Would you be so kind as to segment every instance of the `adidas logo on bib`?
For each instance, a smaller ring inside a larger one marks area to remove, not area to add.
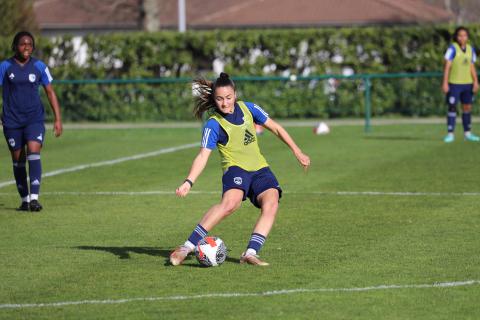
[[[253,142],[255,142],[255,137],[247,128],[245,131],[244,142],[244,144],[245,146]]]

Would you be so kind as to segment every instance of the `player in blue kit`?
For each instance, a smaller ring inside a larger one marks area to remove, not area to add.
[[[40,99],[39,86],[43,86],[54,114],[54,133],[57,138],[62,134],[62,126],[59,103],[51,83],[53,79],[46,64],[32,56],[35,46],[34,37],[29,32],[23,31],[15,35],[11,46],[14,56],[0,63],[0,81],[3,91],[3,106],[2,121],[4,135],[11,153],[13,164],[13,171],[18,191],[22,201],[18,210],[25,211],[41,211],[42,207],[38,200],[40,191],[42,171],[40,152],[45,139],[44,112],[44,107]],[[28,186],[26,166],[28,160],[30,184]]]
[[[183,197],[187,195],[194,183],[205,167],[212,150],[218,148],[221,160],[223,172],[222,182],[223,186],[223,193],[221,202],[213,206],[206,212],[185,243],[177,248],[170,256],[170,262],[174,265],[181,264],[198,243],[216,225],[239,208],[242,202],[248,198],[255,206],[261,210],[261,214],[254,227],[246,251],[241,255],[240,262],[260,266],[265,266],[269,264],[259,259],[258,253],[264,244],[269,233],[274,223],[282,191],[276,178],[260,151],[255,129],[255,124],[261,125],[268,129],[289,147],[301,165],[307,170],[311,160],[301,150],[283,127],[269,117],[263,109],[253,103],[237,100],[235,86],[227,74],[223,73],[214,83],[204,80],[198,80],[194,82],[194,87],[198,93],[195,113],[198,119],[205,113],[209,114],[209,118],[204,127],[202,141],[200,150],[192,165],[187,178],[175,191],[178,196]]]

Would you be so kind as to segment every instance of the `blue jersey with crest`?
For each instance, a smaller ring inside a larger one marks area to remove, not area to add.
[[[12,58],[5,60],[0,63],[0,82],[3,92],[3,105],[2,122],[5,127],[10,128],[21,128],[33,123],[44,121],[44,108],[40,98],[39,85],[45,86],[49,85],[53,79],[45,63],[32,57],[23,67]]]

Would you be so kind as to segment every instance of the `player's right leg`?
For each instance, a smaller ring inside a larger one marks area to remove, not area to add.
[[[207,211],[186,242],[182,245],[176,248],[170,255],[170,263],[175,266],[182,264],[188,255],[188,254],[192,252],[199,241],[206,236],[211,229],[229,215],[239,208],[244,198],[244,191],[240,189],[230,189],[224,193],[220,203],[213,206]]]
[[[29,211],[29,204],[30,200],[29,195],[29,191],[27,179],[26,162],[26,156],[25,147],[23,139],[23,129],[10,129],[3,126],[3,132],[9,148],[11,155],[14,176],[18,193],[19,193],[21,200],[21,204],[18,210],[21,211]]]
[[[448,106],[447,117],[447,129],[448,133],[444,138],[444,143],[449,143],[454,142],[455,138],[454,134],[456,122],[456,116],[457,112],[456,107],[458,101],[460,97],[460,93],[456,85],[450,84],[449,86],[450,90],[446,96],[446,101]]]
[[[14,176],[17,188],[19,194],[21,199],[21,203],[17,210],[20,211],[30,211],[30,201],[28,183],[27,179],[26,160],[26,155],[25,148],[22,148],[11,152],[13,167]]]

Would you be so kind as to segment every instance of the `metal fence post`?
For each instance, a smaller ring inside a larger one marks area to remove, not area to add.
[[[369,75],[365,75],[364,79],[365,93],[365,127],[364,129],[366,133],[370,132],[371,130],[371,111],[372,113],[371,106],[372,108],[371,101],[371,80]]]

